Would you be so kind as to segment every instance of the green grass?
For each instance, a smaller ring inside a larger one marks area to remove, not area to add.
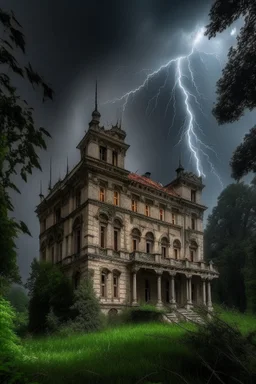
[[[165,383],[180,384],[185,382],[177,375],[183,375],[190,384],[201,383],[195,379],[200,366],[193,353],[181,342],[185,334],[192,330],[196,330],[196,326],[188,323],[178,325],[157,323],[147,323],[149,324],[125,325],[109,329],[93,334],[74,335],[67,337],[48,337],[28,340],[24,340],[24,346],[26,359],[21,362],[22,370],[28,374],[31,379],[44,384],[70,384],[109,383],[116,384],[155,383]],[[244,334],[252,330],[256,330],[256,318],[252,316],[239,314],[235,312],[228,312],[221,310],[221,318],[229,323],[236,322]]]

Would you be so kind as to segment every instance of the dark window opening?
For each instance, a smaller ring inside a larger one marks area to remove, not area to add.
[[[116,151],[112,151],[112,165],[117,166],[118,164],[118,155]]]
[[[76,208],[78,208],[81,204],[81,190],[78,190],[76,193]]]
[[[100,146],[100,160],[105,161],[107,160],[107,148],[102,146]]]
[[[195,190],[191,190],[191,200],[192,202],[196,202],[196,191]]]
[[[118,251],[118,243],[119,233],[118,229],[114,229],[114,250],[117,251]]]
[[[100,228],[100,244],[101,248],[105,248],[105,228],[106,227],[102,226]]]
[[[57,210],[56,208],[55,215],[55,222],[58,223],[61,219],[61,210],[59,207]]]

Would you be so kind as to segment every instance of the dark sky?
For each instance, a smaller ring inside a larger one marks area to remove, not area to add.
[[[27,45],[27,58],[35,68],[52,86],[55,92],[54,101],[41,104],[39,95],[25,82],[20,82],[19,91],[35,109],[35,118],[38,125],[47,128],[53,137],[48,142],[48,151],[40,153],[43,173],[35,171],[27,183],[18,182],[23,195],[13,195],[16,217],[25,221],[34,237],[21,236],[17,242],[20,268],[23,279],[27,278],[32,258],[38,256],[39,242],[39,224],[34,211],[39,201],[39,186],[42,179],[45,194],[49,178],[49,158],[53,158],[53,182],[65,174],[67,154],[72,168],[80,158],[76,146],[87,128],[93,108],[94,86],[97,76],[99,87],[99,107],[105,127],[114,122],[121,116],[122,103],[104,103],[119,97],[142,84],[146,76],[179,55],[187,55],[190,51],[194,32],[207,24],[211,0],[132,0],[128,1],[118,0],[71,1],[65,0],[2,0],[1,7],[6,10],[12,9],[23,27]],[[172,102],[165,116],[165,111],[175,80],[175,64],[168,70],[162,70],[142,89],[129,99],[123,117],[123,128],[127,133],[127,141],[131,146],[127,154],[126,168],[137,173],[152,172],[152,178],[166,185],[174,176],[180,152],[186,169],[196,172],[195,163],[184,137],[180,145],[176,146],[180,136],[180,129],[185,117],[184,99],[179,89],[176,94],[176,118],[170,130],[174,112]],[[215,86],[225,62],[229,46],[235,43],[235,36],[231,36],[229,30],[210,41],[204,38],[197,49],[210,53],[218,53],[218,57],[198,53],[192,56],[190,63],[199,92],[205,96],[200,98],[189,77],[188,64],[184,61],[184,84],[189,91],[196,95],[202,106],[202,113],[195,102],[191,102],[191,107],[202,132],[197,130],[199,138],[216,151],[218,159],[210,149],[205,151],[225,186],[231,182],[229,161],[233,151],[248,130],[254,125],[255,113],[248,113],[237,123],[219,127],[211,113],[215,95]],[[216,203],[221,187],[218,178],[213,174],[205,156],[200,153],[205,175],[204,203],[209,207],[206,217]],[[156,108],[154,99],[147,110],[148,103],[158,92],[162,85]]]

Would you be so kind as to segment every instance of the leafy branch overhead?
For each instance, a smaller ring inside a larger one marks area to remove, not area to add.
[[[0,294],[2,291],[2,286],[14,281],[18,281],[18,270],[16,260],[16,253],[14,240],[19,232],[30,234],[29,230],[24,222],[18,222],[8,217],[10,211],[14,209],[8,191],[11,189],[21,193],[13,181],[12,176],[18,173],[26,183],[28,176],[34,168],[41,169],[38,155],[37,154],[38,149],[46,149],[45,137],[51,137],[47,130],[41,127],[36,126],[33,115],[34,109],[28,105],[27,101],[22,98],[14,84],[15,77],[20,76],[31,85],[33,89],[39,89],[42,94],[42,102],[53,98],[53,90],[33,68],[30,62],[26,65],[22,65],[17,59],[17,53],[25,54],[26,50],[25,38],[20,24],[17,20],[13,12],[9,12],[3,11],[0,7],[0,24],[2,27],[2,32],[0,40],[0,64],[1,68],[0,73],[0,212],[0,248],[1,252],[0,265]]]
[[[222,72],[222,76],[217,83],[217,102],[213,109],[213,113],[219,124],[231,123],[240,119],[246,110],[252,111],[256,106],[256,90],[255,86],[256,72],[256,11],[255,0],[216,0],[213,5],[210,11],[210,22],[206,27],[206,35],[210,39],[230,27],[232,23],[242,17],[244,17],[244,25],[241,29],[237,37],[236,45],[229,49],[228,57],[228,61]],[[251,171],[255,172],[256,152],[249,162],[248,155],[244,159],[240,156],[247,151],[240,146],[235,152],[231,163],[233,176],[238,179]],[[253,129],[250,133],[250,138],[255,140]],[[248,136],[246,140],[248,144]]]
[[[27,181],[27,175],[32,173],[33,168],[41,169],[39,162],[39,158],[36,152],[37,148],[46,149],[45,136],[51,136],[44,128],[37,129],[33,117],[33,108],[29,107],[27,102],[21,98],[16,89],[12,84],[10,76],[17,74],[25,79],[27,79],[33,88],[38,87],[41,89],[43,96],[43,101],[53,98],[53,90],[32,67],[31,63],[23,67],[19,64],[14,54],[17,47],[25,54],[25,39],[21,30],[21,26],[15,17],[13,12],[8,13],[0,9],[0,22],[2,23],[5,38],[0,39],[0,62],[4,71],[0,73],[0,107],[1,145],[5,150],[5,155],[4,164],[0,171],[0,177],[1,183],[5,191],[8,204],[8,209],[14,209],[7,193],[7,188],[11,188],[18,192],[18,188],[11,181],[11,175],[16,174],[18,165],[21,165],[20,175],[24,181]],[[11,69],[11,75],[4,72],[7,68]]]

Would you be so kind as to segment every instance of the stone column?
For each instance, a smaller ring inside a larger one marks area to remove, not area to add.
[[[158,271],[160,270],[156,271],[157,275],[157,305],[155,306],[159,307],[162,307],[163,305],[161,295],[161,283],[162,271]]]
[[[171,282],[170,286],[171,290],[170,297],[170,303],[172,308],[176,308],[176,300],[175,283],[175,277],[174,279],[175,274],[174,273],[170,273],[171,278]]]
[[[132,293],[132,305],[137,305],[137,270],[133,270],[132,272],[133,276]]]
[[[191,280],[192,276],[190,275],[186,275],[187,279],[186,280],[186,285],[187,301],[187,306],[186,304],[187,309],[190,309],[192,305],[191,296],[192,296],[191,287]]]
[[[203,291],[202,293],[203,299],[203,305],[206,305],[206,283],[205,279],[202,279],[203,286],[202,284]]]
[[[209,279],[207,284],[208,292],[208,302],[207,304],[208,310],[212,310],[212,306],[211,291],[211,282]]]

